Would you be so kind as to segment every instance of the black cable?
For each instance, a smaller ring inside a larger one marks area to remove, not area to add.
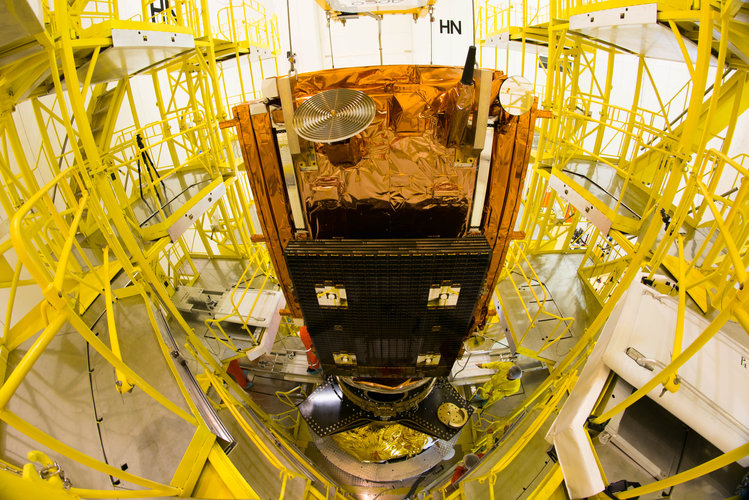
[[[142,186],[141,175],[140,158],[136,158],[137,169],[138,173],[138,183],[140,198],[144,203],[150,214],[154,214],[155,212],[151,207],[147,200],[143,195]]]
[[[159,208],[164,209],[178,197],[186,192],[193,187],[197,186],[204,183],[208,183],[207,179],[202,181],[199,181],[191,184],[175,195],[173,199],[167,202],[160,205]],[[158,214],[158,213],[150,209],[150,206],[147,207],[151,210],[151,215],[138,225],[142,226],[149,221]],[[145,198],[143,201],[146,202]]]
[[[440,473],[444,468],[444,464],[440,464],[435,467],[426,471],[419,475],[410,488],[404,499],[411,499],[413,494],[415,493],[418,487],[429,475],[434,474]]]
[[[683,445],[679,457],[674,474],[678,474],[686,450],[689,434],[689,430],[685,430]],[[662,498],[670,498],[673,491],[675,485],[669,488],[668,492],[664,496],[662,493]]]
[[[143,160],[144,165],[147,171],[152,184],[154,184],[154,179],[153,174],[155,174],[157,179],[159,176],[158,172],[145,146],[143,139],[140,134],[136,134],[136,143],[140,151],[140,154]],[[163,180],[159,181],[160,186],[161,185],[165,200],[167,197],[166,188]],[[154,189],[154,191],[160,204],[165,205],[160,196],[158,189]],[[140,174],[140,168],[139,170],[139,176]]]
[[[470,359],[472,355],[472,351],[470,351],[466,359],[466,363],[465,364],[456,374],[452,376],[452,380],[454,381],[459,373],[461,373],[468,365]]]
[[[535,481],[544,470],[544,468],[548,465],[549,461],[550,460],[546,460],[542,468],[530,482],[529,485],[534,483]],[[523,488],[522,492],[516,498],[516,500],[520,499],[525,493],[527,491],[527,487]]]
[[[110,465],[104,447],[101,429],[101,420],[97,410],[93,385],[93,375],[92,377],[93,370],[91,366],[90,349],[90,345],[87,341],[86,346],[86,350],[88,370],[89,381],[92,403],[99,441],[102,454],[105,464]],[[113,476],[109,475],[112,486],[116,486],[120,483],[119,479],[115,479]]]
[[[62,144],[60,155],[58,163],[58,172],[62,171],[62,166],[66,148],[67,150],[67,145],[69,141],[69,137],[67,133]],[[56,183],[53,189],[52,200],[54,203],[56,196],[57,191],[58,189],[58,184]],[[75,116],[71,116],[70,123],[71,129],[75,121]]]
[[[140,135],[136,135],[136,140],[137,138],[139,148],[141,148],[141,152],[140,155],[143,160],[143,163],[147,173],[152,185],[154,184],[154,178],[148,161],[149,157],[143,148],[144,146]],[[157,199],[160,205],[163,205],[164,203],[159,194],[158,189],[154,189]],[[139,168],[139,176],[142,175]],[[157,173],[156,173],[158,178],[158,171]],[[137,161],[140,162],[140,159]],[[137,164],[140,165],[140,163]]]

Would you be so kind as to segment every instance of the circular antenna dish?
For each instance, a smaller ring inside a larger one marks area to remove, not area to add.
[[[508,78],[501,84],[499,92],[499,100],[500,104],[505,111],[511,115],[517,116],[525,113],[530,110],[534,102],[533,85],[527,80],[520,76],[513,76]]]
[[[329,143],[345,140],[364,130],[374,119],[376,108],[374,100],[363,92],[351,89],[342,88],[327,90],[316,94],[305,101],[294,111],[293,126],[299,136],[312,142]]]

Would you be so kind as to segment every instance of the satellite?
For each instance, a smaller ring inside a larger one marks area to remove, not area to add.
[[[298,408],[316,436],[324,437],[375,422],[399,423],[438,439],[450,440],[462,428],[473,410],[447,379],[466,339],[484,325],[492,295],[511,239],[522,237],[513,231],[533,138],[536,104],[529,89],[498,71],[475,68],[475,47],[469,48],[465,67],[402,65],[333,69],[268,79],[263,84],[264,99],[234,107],[234,120],[265,240],[292,316],[303,319],[326,379]]]

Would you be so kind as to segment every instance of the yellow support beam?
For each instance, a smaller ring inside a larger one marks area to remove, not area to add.
[[[191,495],[197,498],[234,499],[256,499],[260,498],[247,481],[239,472],[219,446],[215,443],[211,448],[206,461]]]
[[[564,478],[559,463],[555,463],[539,485],[531,492],[527,498],[527,500],[565,500],[568,498],[564,490],[563,480]]]

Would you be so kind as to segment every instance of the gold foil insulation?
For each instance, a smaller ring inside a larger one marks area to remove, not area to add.
[[[469,117],[476,111],[478,95],[473,86],[461,86],[463,93],[457,92],[462,68],[423,66],[386,66],[328,70],[298,75],[291,88],[296,108],[307,99],[325,90],[340,88],[356,89],[368,94],[376,102],[376,115],[369,127],[351,139],[333,144],[312,143],[300,138],[301,153],[294,157],[303,207],[312,238],[456,237],[467,231],[476,178],[478,152],[461,150],[455,146],[464,134]],[[505,78],[496,71],[495,80]],[[315,162],[309,162],[309,154],[314,154]]]
[[[302,211],[309,234],[295,231],[273,124],[283,123],[286,115],[280,108],[258,101],[234,107],[234,120],[264,237],[292,316],[302,317],[283,255],[284,249],[291,239],[344,237],[369,239],[390,237],[461,236],[466,232],[473,196],[479,151],[473,149],[474,133],[485,133],[484,123],[476,123],[476,110],[487,92],[478,85],[482,77],[474,75],[473,103],[460,102],[458,85],[462,67],[392,66],[337,69],[299,75],[284,83],[295,107],[312,95],[331,88],[354,88],[366,93],[376,102],[376,115],[371,125],[358,135],[339,143],[315,144],[299,138],[299,150],[292,150],[291,158],[301,196]],[[524,237],[512,231],[520,204],[520,197],[531,150],[537,110],[535,103],[527,113],[513,117],[500,108],[497,97],[505,77],[500,71],[493,71],[489,95],[489,122],[494,122],[494,138],[491,146],[491,165],[479,232],[485,235],[493,251],[485,288],[475,308],[472,330],[484,324],[491,301],[491,292],[496,284],[510,240]],[[457,147],[448,147],[450,126],[455,122],[455,111],[466,109],[468,118]]]
[[[362,462],[379,462],[404,457],[411,457],[421,452],[430,441],[427,435],[399,424],[384,424],[371,423],[350,431],[343,432],[332,436],[340,449]]]

